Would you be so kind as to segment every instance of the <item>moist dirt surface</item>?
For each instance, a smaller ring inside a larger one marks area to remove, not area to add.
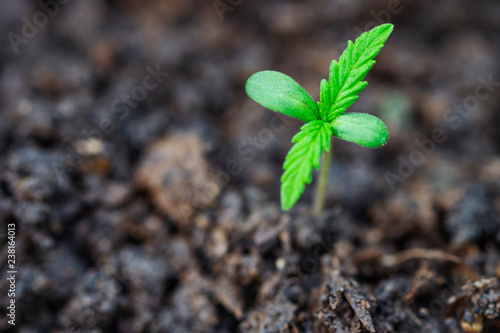
[[[4,0],[0,15],[0,178],[0,332],[66,332],[260,332],[405,332],[500,332],[500,4],[497,0],[391,1],[249,1],[140,0],[33,1]],[[349,111],[375,114],[389,125],[389,144],[372,150],[334,138],[326,210],[316,218],[310,210],[317,173],[296,206],[288,212],[280,210],[279,193],[282,164],[301,122],[265,109],[245,96],[244,83],[255,71],[271,69],[291,75],[318,101],[320,79],[327,78],[330,62],[339,57],[347,43],[366,30],[389,21],[396,27],[367,77],[369,84]]]

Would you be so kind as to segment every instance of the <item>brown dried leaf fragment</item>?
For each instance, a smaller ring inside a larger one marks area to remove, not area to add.
[[[371,332],[375,332],[375,330],[371,316],[369,311],[371,307],[369,300],[363,295],[360,285],[353,279],[347,279],[341,276],[338,271],[330,272],[330,280],[323,285],[321,294],[323,295],[327,294],[330,313],[328,314],[334,317],[342,317],[346,315],[336,309],[340,309],[343,295],[356,316],[364,327]],[[347,327],[340,328],[335,324],[337,327],[337,331],[345,329]],[[334,310],[334,314],[330,312]]]
[[[441,261],[449,261],[458,264],[462,263],[462,259],[454,255],[439,250],[431,249],[413,248],[391,255],[387,254],[382,257],[382,264],[387,267],[391,267],[396,266],[406,261],[413,259],[423,259]]]

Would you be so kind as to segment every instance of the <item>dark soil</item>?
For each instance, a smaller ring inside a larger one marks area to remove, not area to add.
[[[496,0],[390,1],[244,1],[134,0],[36,1],[4,0],[0,12],[0,33],[4,37],[0,55],[0,138],[1,332],[334,332],[500,332],[500,2]],[[301,122],[267,111],[246,96],[243,84],[252,73],[269,68],[291,75],[317,100],[320,80],[326,77],[331,60],[339,57],[347,41],[379,23],[393,22],[396,28],[368,76],[369,85],[349,111],[376,114],[388,124],[391,135],[388,145],[374,151],[335,139],[326,212],[316,219],[309,210],[314,187],[309,185],[299,203],[287,214],[279,209],[279,189],[282,163]],[[15,266],[8,266],[9,228],[15,230]],[[6,314],[11,300],[15,300],[15,327]],[[6,279],[15,268],[15,297],[8,296],[12,281]]]

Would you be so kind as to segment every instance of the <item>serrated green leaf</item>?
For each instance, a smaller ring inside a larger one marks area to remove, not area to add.
[[[380,51],[393,29],[393,24],[382,24],[363,34],[356,39],[355,43],[349,41],[347,47],[341,56],[338,62],[334,60],[331,62],[329,80],[331,105],[332,105],[326,118],[321,118],[330,122],[337,116],[342,113],[358,99],[352,97],[357,95],[365,88],[367,83],[362,81],[375,63],[373,59]]]
[[[261,71],[250,76],[246,83],[246,91],[249,97],[258,103],[267,108],[301,120],[305,122],[320,119],[318,107],[316,103],[306,91],[295,81],[290,77],[282,73],[274,71]]]
[[[378,118],[372,115],[363,113],[344,113],[335,118],[332,122],[333,134],[341,139],[348,141],[353,142],[365,147],[372,148],[380,147],[386,143],[389,137],[389,133],[387,128],[383,122]]]
[[[314,120],[302,126],[300,132],[293,137],[292,141],[295,145],[291,149],[287,155],[284,165],[284,172],[281,178],[281,201],[282,209],[286,211],[290,209],[298,200],[304,191],[305,185],[311,182],[313,168],[319,169],[321,155],[324,150],[329,152],[332,132],[332,128],[330,124],[319,120]]]

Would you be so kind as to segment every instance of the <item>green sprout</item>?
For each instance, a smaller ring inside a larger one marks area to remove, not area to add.
[[[375,63],[373,59],[377,56],[393,29],[393,24],[382,24],[360,35],[355,42],[349,41],[345,50],[338,61],[333,60],[330,67],[329,81],[322,79],[320,86],[320,101],[316,103],[300,85],[290,77],[282,73],[274,71],[260,71],[250,76],[246,83],[246,91],[249,97],[266,108],[301,120],[306,123],[292,139],[293,146],[286,157],[284,164],[284,172],[281,178],[281,205],[283,210],[287,211],[293,207],[304,191],[305,185],[311,182],[313,168],[319,169],[321,157],[323,153],[323,164],[320,174],[314,205],[314,214],[319,215],[324,207],[331,156],[331,135],[370,148],[380,147],[387,142],[389,135],[387,127],[380,119],[372,115],[363,113],[344,113],[358,98],[358,94],[367,86],[367,82],[363,80]]]

